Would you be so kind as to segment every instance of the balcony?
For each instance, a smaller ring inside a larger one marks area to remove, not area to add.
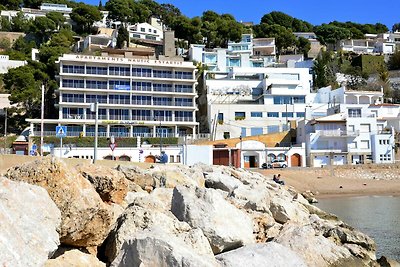
[[[319,136],[324,137],[354,137],[359,136],[359,131],[346,131],[338,129],[336,130],[322,130],[318,131],[319,135]]]

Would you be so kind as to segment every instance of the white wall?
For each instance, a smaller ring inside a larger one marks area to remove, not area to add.
[[[184,158],[186,158],[185,165],[189,165],[189,166],[193,165],[197,163],[203,163],[208,165],[212,165],[213,163],[213,147],[211,146],[203,146],[191,145],[187,145],[185,150],[184,151]]]

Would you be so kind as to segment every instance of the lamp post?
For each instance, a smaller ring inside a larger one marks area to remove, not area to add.
[[[7,112],[7,108],[4,108],[5,114],[5,118],[4,133],[4,154],[6,154],[7,142],[7,116],[8,118]]]
[[[161,118],[159,114],[160,113],[156,113],[158,114],[159,124],[159,135],[160,141],[159,139],[160,147],[160,155],[161,157],[162,147],[162,131]],[[155,116],[154,119],[155,122],[157,120]]]
[[[95,163],[97,159],[97,155],[98,137],[98,102],[96,99],[96,102],[91,104],[90,107],[91,112],[95,112],[95,133],[94,150],[93,163]]]
[[[43,142],[44,134],[44,94],[45,88],[43,84],[41,87],[41,135],[40,153],[42,158],[43,156],[43,150],[44,140]],[[60,150],[62,149],[61,147]]]
[[[242,136],[241,134],[239,138],[240,140],[240,167],[244,167],[242,165]]]

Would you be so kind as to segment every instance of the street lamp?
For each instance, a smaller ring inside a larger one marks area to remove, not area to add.
[[[95,133],[94,150],[93,162],[94,164],[97,159],[97,155],[98,137],[98,102],[96,99],[96,102],[91,104],[90,107],[91,112],[95,112]]]
[[[159,124],[159,135],[160,141],[159,139],[160,145],[160,155],[161,157],[162,149],[162,133],[161,116],[159,115],[159,111],[157,114],[158,114]],[[154,115],[154,121],[156,121],[156,117]]]
[[[242,136],[241,134],[239,138],[240,140],[240,167],[242,167]]]
[[[7,144],[7,117],[8,117],[7,113],[7,109],[6,107],[4,108],[5,114],[5,119],[4,134],[4,154],[6,154]]]

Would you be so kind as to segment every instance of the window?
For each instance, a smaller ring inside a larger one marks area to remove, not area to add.
[[[242,127],[241,130],[241,137],[246,137],[247,136],[246,131],[247,129],[244,127]]]
[[[297,112],[296,115],[297,118],[304,118],[305,116],[305,112]]]
[[[95,89],[107,89],[107,81],[101,81],[91,80],[87,80],[86,83],[86,88]]]
[[[141,33],[142,32],[145,32],[145,28],[140,28]]]
[[[175,84],[175,92],[193,93],[193,87],[190,85]]]
[[[130,83],[129,81],[117,80],[110,80],[109,83],[109,89],[120,90],[130,90]]]
[[[222,113],[218,113],[218,122],[219,124],[223,124],[224,120],[224,114]]]
[[[132,98],[132,104],[135,105],[151,105],[151,96],[147,96],[133,95]]]
[[[180,155],[176,155],[176,161],[177,163],[181,163],[181,156]]]
[[[133,82],[132,85],[132,90],[139,91],[150,91],[152,90],[151,85],[151,83],[149,82]]]
[[[62,85],[63,87],[72,88],[84,88],[84,80],[75,80],[63,79],[62,81]]]
[[[169,162],[172,163],[174,162],[174,157],[175,156],[171,155],[170,156]]]
[[[293,112],[282,112],[282,118],[293,118]]]
[[[361,109],[348,109],[348,116],[351,117],[361,117]]]
[[[251,136],[262,135],[263,133],[263,128],[259,128],[255,127],[253,128],[251,128]]]
[[[193,112],[191,111],[175,111],[175,121],[193,121]]]
[[[245,112],[235,112],[235,120],[241,120],[245,119]]]
[[[151,111],[149,110],[132,110],[132,119],[135,120],[153,120],[153,118],[151,116]],[[146,129],[148,129],[147,126]]]
[[[86,103],[95,103],[97,101],[99,103],[107,103],[107,96],[105,95],[88,95],[90,94],[86,95]]]
[[[192,72],[176,71],[175,74],[175,78],[178,79],[193,79],[193,74]]]
[[[175,98],[175,106],[193,106],[193,99],[189,98]]]
[[[371,148],[369,146],[369,140],[361,140],[360,143],[360,149],[367,149]]]
[[[164,70],[153,70],[153,77],[162,78],[172,78],[172,71]]]
[[[268,112],[267,115],[267,117],[274,117],[278,118],[279,117],[279,113],[277,112]]]
[[[262,112],[251,112],[251,117],[262,117]]]
[[[107,67],[99,67],[91,66],[87,66],[86,68],[86,72],[87,74],[100,75],[107,75]]]
[[[130,76],[130,68],[128,67],[122,67],[110,66],[109,69],[109,75],[122,76]]]
[[[84,66],[67,65],[63,65],[63,72],[66,73],[71,73],[84,74]]]
[[[158,84],[154,83],[153,85],[153,89],[154,91],[167,92],[173,92],[172,84]]]
[[[172,98],[164,97],[153,97],[153,105],[170,106],[172,106]]]
[[[267,133],[274,133],[279,132],[279,125],[271,125],[267,126]]]
[[[79,103],[83,103],[84,101],[83,102],[84,98],[84,95],[82,94],[62,94],[62,102],[68,102]]]

